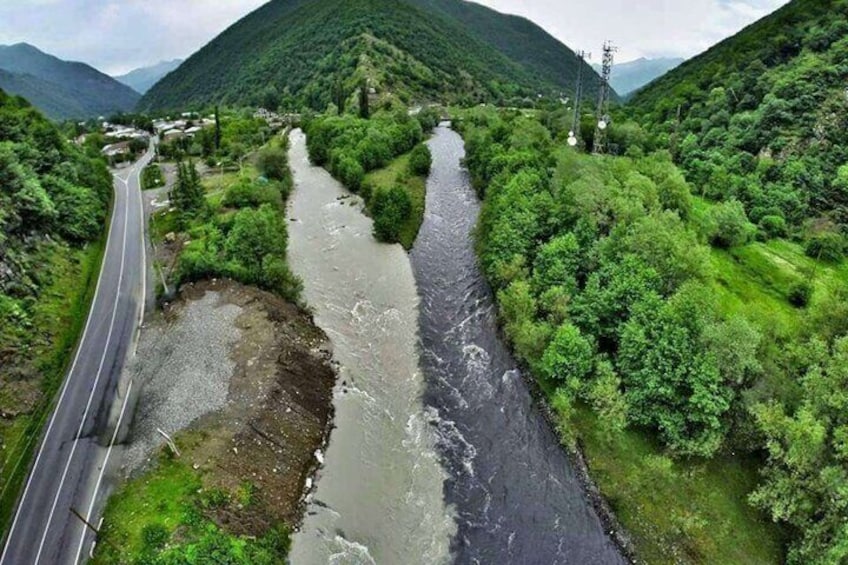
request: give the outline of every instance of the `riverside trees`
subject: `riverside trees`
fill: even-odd
[[[567,420],[576,417],[575,404],[592,408],[609,423],[608,434],[626,425],[650,431],[677,461],[710,461],[736,451],[769,453],[762,466],[764,479],[750,501],[793,528],[796,537],[789,555],[791,563],[839,563],[848,556],[843,518],[848,507],[848,459],[844,458],[848,349],[843,323],[838,321],[838,288],[846,282],[838,269],[830,286],[791,273],[774,271],[767,276],[786,277],[781,307],[790,309],[794,329],[787,333],[768,325],[774,314],[734,305],[722,287],[729,282],[725,258],[754,253],[757,228],[750,223],[743,204],[732,200],[715,205],[692,197],[688,184],[665,151],[642,156],[645,146],[625,148],[632,157],[585,157],[554,143],[535,120],[512,113],[479,109],[467,112],[463,125],[469,171],[484,199],[478,234],[481,265],[496,291],[502,322],[516,353],[540,379],[565,423],[566,436],[574,433]],[[807,246],[808,256],[819,250],[822,261],[803,267],[809,274],[841,260],[836,245],[826,239]],[[775,285],[768,277],[734,283],[750,294],[752,285]],[[792,308],[795,287],[805,287],[804,300]],[[795,259],[804,265],[803,249],[796,245]],[[644,501],[634,501],[628,508],[643,506]]]

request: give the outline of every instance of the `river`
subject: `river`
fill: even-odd
[[[421,302],[419,324],[422,346],[422,366],[427,382],[425,398],[431,423],[439,430],[439,449],[450,475],[445,491],[447,503],[457,509],[458,533],[451,547],[456,563],[505,564],[612,564],[625,562],[605,532],[599,518],[587,500],[563,449],[533,400],[528,387],[498,333],[496,308],[490,288],[478,267],[472,236],[479,212],[479,203],[466,171],[459,165],[465,153],[462,137],[442,125],[429,142],[434,162],[427,186],[426,216],[411,256]]]
[[[480,207],[466,172],[459,166],[465,150],[461,138],[447,127],[439,127],[429,142],[434,161],[428,184],[426,220],[410,257],[397,245],[379,245],[371,235],[371,221],[360,212],[361,204],[324,171],[309,164],[302,132],[291,133],[290,161],[296,184],[289,210],[291,221],[289,251],[291,266],[304,280],[306,301],[314,308],[317,323],[330,336],[341,373],[335,396],[336,424],[301,531],[294,535],[292,561],[295,565],[332,563],[435,564],[447,562],[485,564],[624,564],[587,499],[556,437],[533,402],[528,387],[499,337],[492,293],[478,268],[471,235]]]
[[[443,488],[447,477],[435,448],[435,430],[429,426],[422,399],[425,386],[418,355],[418,297],[409,257],[400,246],[378,244],[372,236],[372,221],[361,213],[360,200],[352,196],[323,169],[309,165],[303,133],[296,129],[291,135],[290,161],[296,186],[289,206],[290,228],[289,257],[292,268],[303,279],[305,298],[314,311],[316,324],[328,334],[341,372],[334,396],[335,426],[300,533],[294,534],[291,559],[294,564],[361,563],[397,564],[416,563],[438,564],[450,561],[449,546],[456,529],[452,510],[444,503]]]

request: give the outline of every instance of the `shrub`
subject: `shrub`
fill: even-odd
[[[580,330],[570,323],[565,323],[557,331],[552,341],[544,353],[542,360],[542,369],[547,377],[560,382],[583,381],[592,373],[594,361],[594,348],[591,342],[581,334]]]
[[[235,184],[229,187],[226,192],[223,201],[223,205],[228,207],[239,208],[258,207],[264,204],[269,204],[280,208],[282,204],[282,199],[281,192],[276,183],[270,183],[260,184],[247,178],[242,178]]]
[[[403,188],[397,186],[387,190],[379,190],[374,194],[372,208],[374,220],[374,233],[378,240],[385,242],[394,243],[399,241],[399,235],[402,224],[407,221],[411,214],[412,210],[411,198]]]
[[[844,239],[840,234],[832,232],[827,232],[816,235],[807,241],[805,251],[809,257],[829,262],[839,262],[844,258],[845,250],[845,243]]]
[[[813,287],[808,281],[799,281],[791,286],[788,293],[788,300],[794,307],[802,308],[806,307],[809,303],[813,293]]]
[[[333,173],[346,187],[352,191],[357,192],[361,186],[365,176],[365,171],[358,161],[349,155],[343,154],[334,159]]]
[[[259,152],[257,163],[257,167],[262,175],[270,179],[279,181],[284,179],[289,173],[286,151],[283,147],[266,147]]]
[[[432,156],[429,147],[425,144],[422,143],[415,146],[410,155],[409,164],[409,173],[416,176],[428,176],[430,173],[432,162]]]
[[[713,245],[723,248],[729,248],[743,245],[748,242],[754,228],[749,222],[742,203],[734,200],[714,205],[710,213],[710,218],[712,222],[711,241]]]
[[[769,238],[785,237],[787,233],[787,225],[786,221],[782,216],[774,215],[767,215],[760,220],[759,225],[760,230]]]

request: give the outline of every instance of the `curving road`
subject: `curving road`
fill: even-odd
[[[143,316],[146,283],[144,225],[139,173],[152,157],[150,150],[140,161],[114,174],[114,200],[106,250],[96,292],[82,337],[53,414],[48,424],[0,556],[0,565],[47,565],[77,563],[88,557],[93,539],[91,531],[72,512],[72,508],[92,524],[98,525],[102,502],[101,491],[114,445],[123,426],[130,391],[119,386],[123,365],[135,342],[136,332]]]

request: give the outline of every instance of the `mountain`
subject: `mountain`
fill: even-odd
[[[175,59],[171,61],[163,61],[155,65],[136,69],[126,74],[114,77],[118,81],[128,86],[140,94],[146,93],[153,85],[178,67],[184,61],[181,59]]]
[[[0,87],[10,93],[26,97],[49,117],[53,119],[88,118],[133,109],[139,98],[139,94],[108,76],[83,63],[65,61],[45,53],[30,45],[22,43],[10,46],[0,46],[0,70],[6,71],[0,79]]]
[[[660,146],[669,146],[700,194],[716,200],[739,200],[744,204],[750,219],[760,225],[762,232],[774,236],[786,231],[821,229],[829,225],[848,226],[848,167],[842,167],[848,163],[848,99],[845,88],[848,77],[848,19],[834,16],[848,12],[847,0],[795,0],[660,78],[635,94],[628,109],[649,129]]]
[[[238,105],[282,105],[297,108],[303,103],[320,110],[336,97],[340,84],[349,92],[365,77],[378,92],[391,91],[405,101],[443,100],[449,102],[516,101],[542,93],[555,94],[571,89],[579,62],[575,54],[529,21],[456,0],[273,0],[233,25],[151,89],[141,100],[141,109],[175,109],[214,103]],[[598,77],[590,68],[590,92],[597,88]]]
[[[623,96],[630,94],[684,62],[684,58],[658,58],[652,59],[640,58],[635,60],[614,65],[610,82],[616,92]],[[594,70],[600,72],[601,66],[593,63]]]

